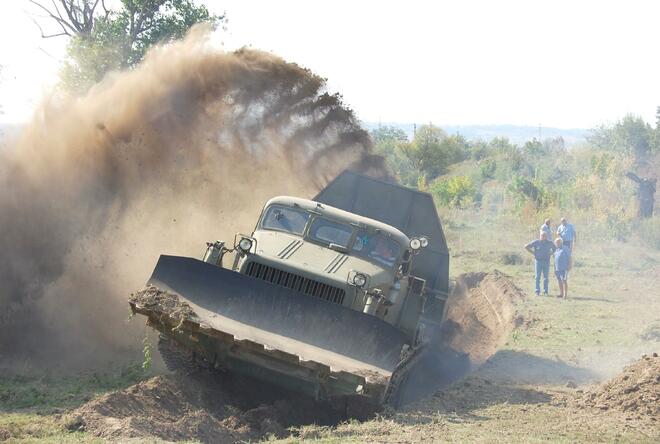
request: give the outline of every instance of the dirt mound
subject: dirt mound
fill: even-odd
[[[491,274],[483,272],[462,274],[457,278],[455,286],[450,297],[447,312],[448,323],[451,327],[451,338],[449,344],[453,349],[467,353],[474,364],[481,364],[498,350],[505,342],[517,323],[516,308],[516,303],[526,296],[524,292],[515,285],[509,277],[495,269]]]
[[[106,394],[87,403],[64,417],[64,425],[71,430],[84,430],[96,436],[112,440],[119,440],[131,438],[158,438],[169,441],[192,440],[217,443],[239,442],[257,440],[270,435],[281,437],[288,435],[287,426],[314,423],[326,425],[334,424],[343,419],[339,413],[326,404],[316,403],[309,399],[285,394],[251,381],[229,375],[219,377],[217,373],[201,372],[187,376],[159,376],[139,383],[124,390]]]
[[[660,414],[660,358],[656,352],[651,355],[645,355],[632,365],[625,367],[621,373],[612,379],[585,392],[577,401],[580,407],[594,407],[603,410],[616,409],[628,412],[632,412],[658,418]]]

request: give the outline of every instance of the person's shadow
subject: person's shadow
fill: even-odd
[[[594,301],[599,302],[614,303],[618,303],[619,301],[609,299],[605,298],[596,298],[585,296],[571,296],[569,293],[569,300],[584,301]]]

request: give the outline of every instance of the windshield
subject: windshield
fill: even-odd
[[[390,267],[396,263],[401,249],[399,244],[383,235],[371,233],[364,230],[360,230],[357,235],[354,243],[352,249],[357,255],[374,260],[383,265]]]
[[[308,220],[309,220],[310,214],[302,210],[281,206],[272,206],[267,209],[262,221],[262,227],[265,229],[290,232],[295,234],[302,235]]]
[[[317,241],[328,244],[335,244],[345,248],[347,248],[353,231],[351,226],[326,219],[318,216],[312,223],[309,233],[310,238]]]

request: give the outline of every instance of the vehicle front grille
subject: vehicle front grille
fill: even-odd
[[[342,304],[345,296],[345,290],[301,276],[269,266],[256,262],[250,262],[246,268],[246,274],[250,276],[301,292],[333,303]]]

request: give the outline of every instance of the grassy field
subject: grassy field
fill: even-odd
[[[0,441],[9,437],[9,442],[103,442],[81,432],[70,432],[61,421],[61,416],[69,409],[74,408],[102,393],[127,387],[150,375],[143,371],[138,363],[111,370],[74,374],[46,373],[30,370],[20,372],[16,370],[4,371],[0,374]]]
[[[620,412],[574,408],[569,401],[588,385],[609,378],[642,354],[660,351],[660,252],[642,245],[616,242],[603,243],[585,239],[576,248],[575,267],[570,279],[569,300],[561,300],[555,297],[533,297],[533,260],[521,248],[536,236],[535,226],[525,231],[516,228],[516,220],[488,221],[474,215],[460,214],[461,224],[444,224],[452,255],[451,274],[455,276],[463,272],[499,270],[508,274],[530,296],[518,307],[525,323],[513,333],[508,342],[486,365],[455,386],[433,397],[410,406],[403,411],[363,423],[348,423],[335,428],[304,427],[292,442],[310,438],[323,442],[421,442],[438,441],[471,442],[656,442],[660,439],[660,417],[654,420]],[[520,255],[523,264],[511,264],[514,255]],[[551,295],[557,295],[557,284],[551,280]]]
[[[521,247],[535,236],[535,227],[517,229],[515,220],[486,218],[473,214],[445,215],[445,229],[452,256],[451,274],[498,269],[508,275],[530,295],[518,308],[524,322],[511,336],[505,346],[485,365],[466,379],[447,390],[395,413],[386,413],[368,422],[349,422],[335,427],[303,426],[285,441],[315,440],[321,442],[382,442],[437,441],[478,442],[658,442],[660,435],[658,420],[617,412],[574,408],[569,400],[590,384],[607,378],[644,353],[657,352],[660,347],[660,251],[638,244],[613,242],[601,243],[586,237],[577,245],[574,270],[571,275],[569,300],[533,296],[533,261]],[[0,438],[12,436],[10,442],[97,442],[93,437],[84,433],[66,431],[58,415],[100,393],[127,386],[147,375],[134,366],[109,372],[62,376],[53,375],[3,376],[0,380]],[[557,295],[556,283],[551,280],[551,293]]]

